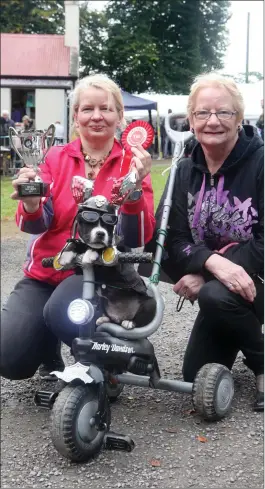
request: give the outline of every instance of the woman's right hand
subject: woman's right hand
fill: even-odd
[[[207,270],[211,273],[230,290],[230,291],[240,295],[249,302],[253,302],[256,296],[256,289],[253,281],[243,267],[235,264],[226,258],[221,256],[217,254],[212,254],[206,261],[204,265]]]
[[[19,170],[19,171],[12,183],[13,189],[14,187],[14,192],[10,195],[11,199],[15,200],[19,200],[23,201],[24,207],[27,212],[31,213],[36,212],[39,207],[40,201],[40,197],[36,196],[32,197],[31,196],[21,197],[18,194],[18,186],[22,183],[27,183],[34,180],[37,174],[32,168],[24,167]]]

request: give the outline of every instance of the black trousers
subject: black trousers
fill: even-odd
[[[77,326],[70,322],[67,316],[67,308],[71,300],[82,296],[82,276],[73,275],[62,282],[56,288],[44,282],[26,278],[17,283],[1,313],[1,342],[0,375],[13,380],[29,378],[33,376],[41,363],[48,360],[54,356],[58,342],[58,338],[71,346],[72,340],[78,333]],[[58,324],[58,329],[53,331],[47,327],[46,322],[49,318],[50,311],[54,317],[53,324]],[[44,319],[44,309],[46,313]]]
[[[262,332],[262,328],[264,313],[264,286],[259,280],[256,284],[257,294],[254,304],[249,303],[240,296],[231,292],[219,281],[214,280],[207,283],[201,288],[198,299],[200,310],[192,330],[185,353],[183,365],[183,376],[185,381],[193,382],[197,372],[205,363],[220,363],[231,369],[239,351],[244,353],[246,365],[257,375],[264,372],[264,338]]]

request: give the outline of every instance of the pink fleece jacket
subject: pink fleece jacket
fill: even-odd
[[[85,170],[83,156],[81,152],[81,141],[78,139],[66,145],[52,147],[47,155],[45,162],[41,167],[41,176],[44,181],[50,183],[51,193],[50,197],[42,198],[39,209],[34,213],[30,214],[25,211],[23,202],[19,201],[16,217],[17,224],[21,230],[32,235],[29,242],[26,262],[24,266],[24,272],[26,276],[55,285],[73,273],[72,271],[56,271],[51,268],[43,268],[41,263],[42,258],[56,255],[63,247],[66,241],[70,237],[72,224],[77,211],[77,205],[71,193],[71,185],[72,177],[76,175],[85,177]],[[153,194],[150,175],[148,175],[142,183],[143,195],[137,202],[127,202],[121,207],[120,218],[120,227],[124,240],[124,244],[132,248],[142,246],[151,239],[155,224]],[[119,178],[124,155],[124,151],[118,141],[115,140],[111,153],[98,174],[94,186],[93,195],[103,195],[107,198],[110,198],[113,183],[113,179]]]

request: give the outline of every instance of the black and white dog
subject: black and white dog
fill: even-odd
[[[96,292],[101,299],[104,315],[97,320],[97,325],[110,321],[120,325],[126,329],[130,329],[143,326],[149,323],[154,316],[156,305],[154,299],[147,294],[147,289],[145,284],[135,269],[133,264],[122,264],[118,263],[114,266],[108,267],[99,266],[95,267],[96,282],[102,284],[96,286]],[[103,196],[98,195],[87,199],[79,208],[74,224],[75,230],[79,235],[81,247],[85,248],[82,261],[84,266],[89,264],[93,264],[100,257],[99,253],[104,249],[118,244],[118,238],[115,233],[115,229],[118,219],[115,206],[109,203],[107,199]],[[74,244],[64,249],[59,260],[61,265],[70,265],[74,259],[78,252]]]

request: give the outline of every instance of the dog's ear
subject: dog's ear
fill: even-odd
[[[77,231],[79,235],[80,240],[86,243],[87,239],[86,239],[89,233],[88,228],[82,221],[79,221],[77,224]]]

